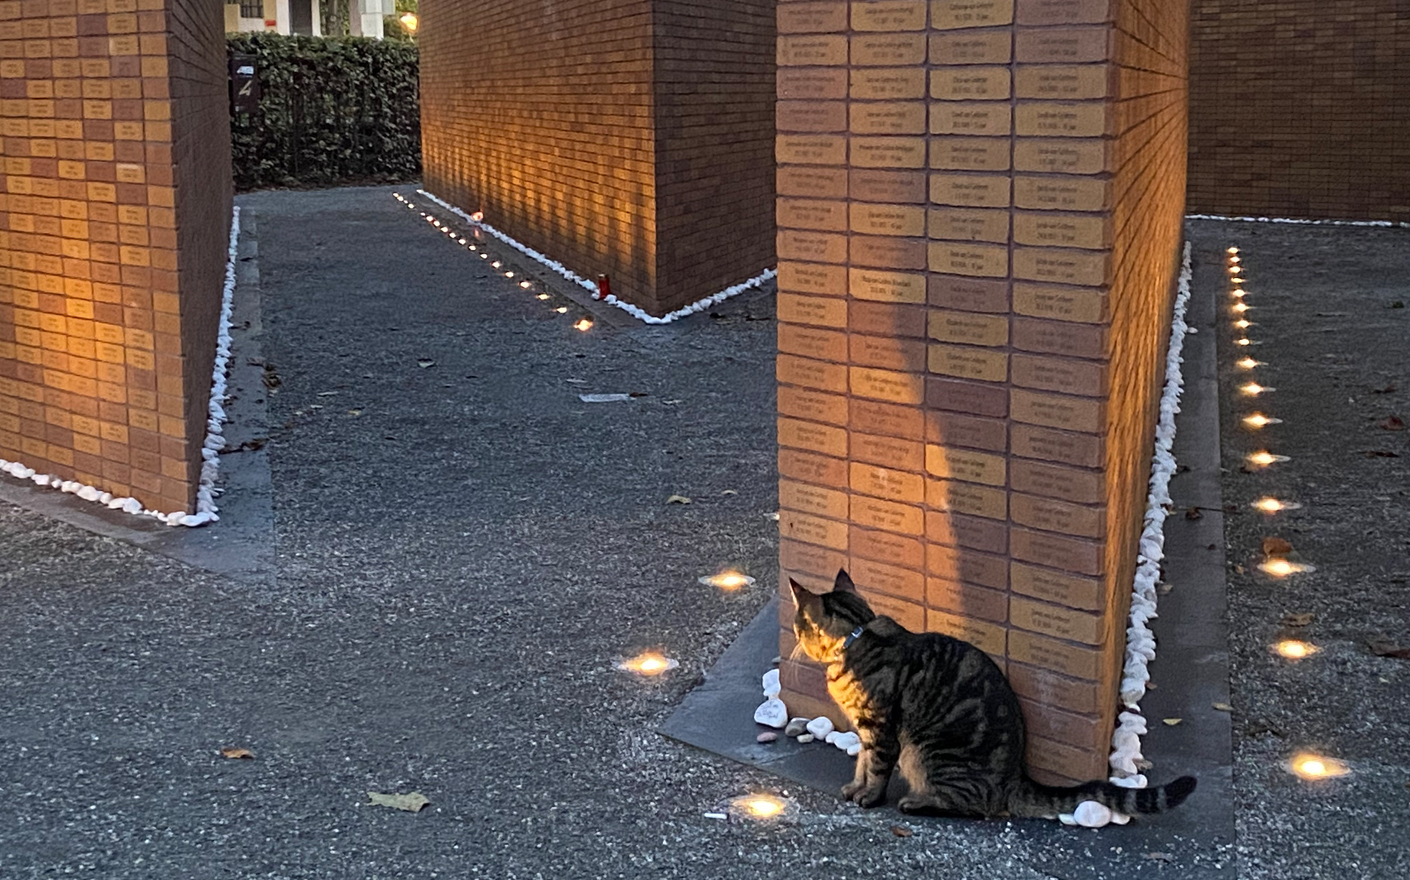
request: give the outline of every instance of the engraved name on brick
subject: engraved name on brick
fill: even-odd
[[[888,272],[883,270],[854,268],[849,270],[849,292],[854,298],[873,301],[908,303],[924,303],[926,299],[925,275],[918,273]]]

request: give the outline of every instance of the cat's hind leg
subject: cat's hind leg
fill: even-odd
[[[994,808],[994,791],[990,780],[978,774],[966,773],[945,774],[940,778],[933,772],[927,775],[920,787],[912,783],[911,789],[897,804],[902,813],[967,817],[996,815],[1001,811]]]
[[[853,781],[842,788],[842,796],[865,808],[879,805],[884,799],[889,781],[901,752],[901,746],[895,734],[884,727],[858,724],[857,731],[862,743],[862,749],[857,755]]]

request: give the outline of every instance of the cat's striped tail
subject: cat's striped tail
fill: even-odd
[[[1052,818],[1060,814],[1070,814],[1084,801],[1096,801],[1116,812],[1128,815],[1159,813],[1172,809],[1185,801],[1195,789],[1197,782],[1194,777],[1184,776],[1158,788],[1136,789],[1122,787],[1106,782],[1096,781],[1073,787],[1056,787],[1040,784],[1025,777],[1025,790],[1019,792],[1010,812],[1015,816],[1044,817]]]

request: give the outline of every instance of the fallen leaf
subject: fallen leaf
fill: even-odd
[[[1398,300],[1391,303],[1390,308],[1393,309],[1401,309],[1405,308],[1405,302]]]
[[[1183,719],[1178,717],[1174,718],[1167,718],[1163,719],[1163,723],[1168,726],[1173,727],[1179,725]]]
[[[1400,457],[1398,452],[1386,450],[1368,450],[1363,452],[1363,455],[1369,458],[1396,458]]]
[[[417,361],[418,366],[422,368],[429,368],[434,366],[435,362],[434,360],[422,358]]]
[[[1154,765],[1151,761],[1143,758],[1135,759],[1134,763],[1138,770],[1145,771],[1153,769]]]
[[[347,414],[354,416],[360,416],[364,411],[360,409],[350,409]]]
[[[1172,862],[1175,860],[1175,856],[1170,853],[1158,852],[1151,852],[1144,855],[1144,859],[1165,862]]]
[[[1193,521],[1202,519],[1203,514],[1198,507],[1189,507],[1185,513],[1185,519]]]
[[[728,490],[723,490],[721,494],[727,496],[732,496],[738,494],[737,490],[727,489]]]
[[[415,792],[408,794],[386,794],[374,792],[367,792],[370,799],[370,805],[377,805],[415,813],[427,806],[431,802],[424,795]]]
[[[317,396],[322,397],[336,396],[340,392],[336,391],[325,391],[323,392],[319,392]]]
[[[692,499],[688,497],[676,494],[667,497],[666,504],[688,504],[692,503]]]
[[[266,363],[263,368],[262,382],[267,389],[274,391],[282,386],[282,380],[273,365]]]
[[[1234,572],[1241,575],[1245,573],[1246,569],[1242,564],[1235,564],[1233,568]]]
[[[1372,393],[1379,394],[1386,394],[1393,393],[1397,390],[1397,386],[1392,383],[1381,388],[1372,389]]]
[[[1393,431],[1402,431],[1406,430],[1406,423],[1399,416],[1391,416],[1379,423],[1379,427],[1384,430]]]
[[[230,454],[248,451],[257,451],[263,448],[269,441],[270,437],[261,437],[244,441],[234,447],[227,447],[221,450],[221,454]]]
[[[630,392],[628,397],[635,398],[640,398],[645,397],[650,395],[645,392]]]
[[[1371,639],[1368,644],[1372,652],[1378,656],[1399,659],[1410,659],[1410,647],[1404,647],[1386,639]]]
[[[890,828],[892,834],[899,838],[907,838],[913,836],[913,831],[908,827],[897,825],[895,825]]]
[[[1265,556],[1272,556],[1288,554],[1293,551],[1292,545],[1284,539],[1277,537],[1265,537],[1262,541],[1262,551]]]
[[[1281,625],[1292,627],[1305,627],[1315,620],[1315,615],[1312,613],[1290,613],[1283,616],[1280,621]]]
[[[1234,707],[1227,703],[1219,702],[1215,702],[1211,704],[1214,709],[1223,712],[1232,712]]]
[[[250,750],[242,748],[222,748],[220,754],[227,759],[254,759],[254,754]]]

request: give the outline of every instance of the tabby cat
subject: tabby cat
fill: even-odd
[[[1091,799],[1125,815],[1167,811],[1184,801],[1196,787],[1196,779],[1186,776],[1158,789],[1127,789],[1100,780],[1069,788],[1045,786],[1030,779],[1024,768],[1025,726],[1020,704],[1000,669],[986,654],[969,643],[937,633],[912,634],[889,617],[876,615],[857,593],[848,572],[840,570],[832,593],[817,595],[789,580],[797,608],[794,627],[800,649],[813,659],[827,664],[828,692],[850,720],[862,742],[853,781],[842,788],[842,795],[866,808],[882,803],[893,769],[898,767],[910,790],[897,804],[902,811],[961,816],[1056,817]]]

